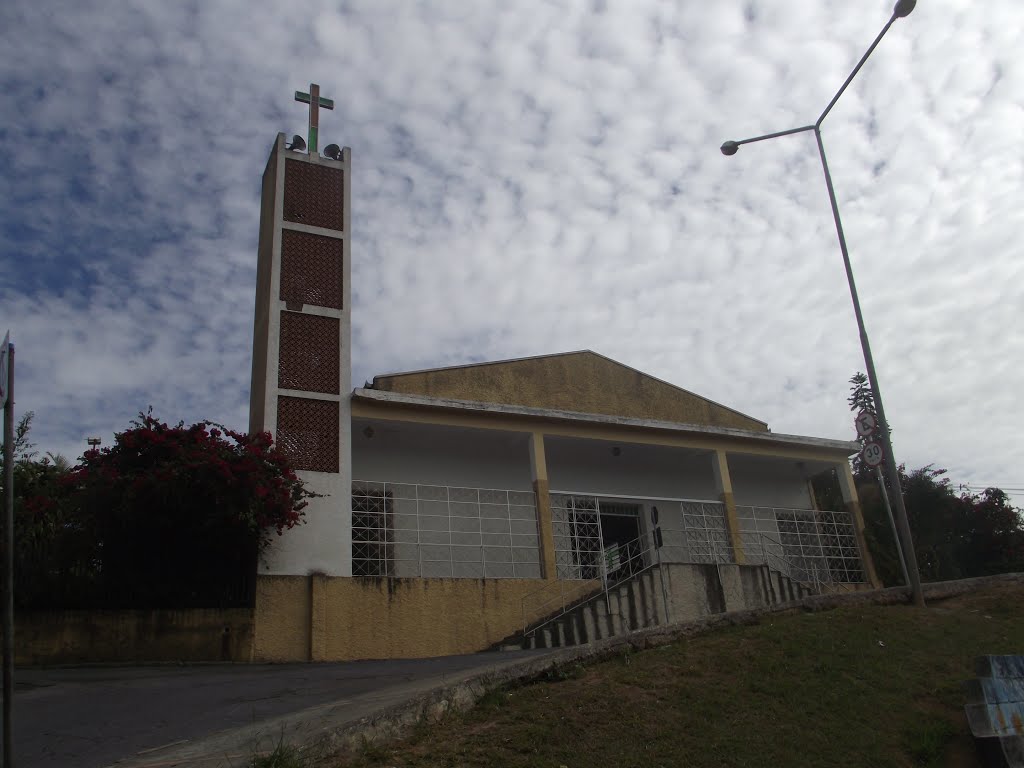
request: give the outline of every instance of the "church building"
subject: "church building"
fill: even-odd
[[[250,431],[269,430],[308,486],[319,494],[306,509],[305,523],[276,539],[258,569],[253,655],[256,660],[327,660],[428,656],[477,651],[544,635],[546,643],[580,641],[710,611],[763,605],[811,592],[876,586],[848,458],[860,448],[855,442],[774,433],[761,421],[588,350],[376,376],[368,387],[351,387],[350,149],[317,147],[317,108],[334,106],[313,88],[301,98],[311,105],[309,142],[277,136],[264,174],[257,277]],[[842,509],[818,510],[810,481],[823,474],[838,480]],[[613,602],[613,590],[646,602],[643,609]],[[567,619],[590,601],[600,605],[571,628]],[[696,608],[687,591],[711,596]]]

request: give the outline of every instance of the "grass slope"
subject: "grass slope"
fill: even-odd
[[[964,718],[960,682],[973,676],[973,658],[987,653],[1024,653],[1024,587],[997,586],[920,609],[904,606],[865,606],[815,613],[776,614],[756,625],[730,628],[642,652],[624,653],[608,661],[564,671],[563,678],[492,692],[471,711],[419,729],[413,738],[388,748],[372,748],[334,764],[354,768],[368,766],[543,766],[575,768],[591,766],[696,766],[980,766]]]

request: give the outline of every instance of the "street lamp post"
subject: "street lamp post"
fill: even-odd
[[[858,327],[865,363],[879,422],[879,432],[884,445],[886,467],[893,487],[897,512],[897,521],[909,572],[911,589],[914,603],[919,606],[925,606],[919,572],[897,466],[895,460],[871,350],[864,322],[836,198],[821,136],[820,127],[824,119],[849,85],[896,19],[908,16],[916,6],[916,0],[897,0],[891,17],[821,114],[814,124],[737,141],[725,141],[721,147],[722,154],[729,156],[735,155],[741,145],[809,131],[814,133],[821,161]]]

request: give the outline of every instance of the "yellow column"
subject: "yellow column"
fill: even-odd
[[[745,564],[746,560],[740,530],[729,470],[725,452],[721,450],[715,450],[712,456],[712,463],[716,486],[719,493],[719,498],[725,509],[726,521],[737,564]]]
[[[836,466],[839,483],[846,509],[852,520],[858,548],[868,581],[876,589],[882,586],[877,574],[870,551],[867,546],[864,530],[864,521],[850,465],[847,460]]]
[[[554,544],[552,517],[550,503],[550,492],[546,462],[543,433],[535,432],[530,435],[530,451],[533,486],[537,503],[541,561],[541,573],[543,578],[553,580],[557,578]]]

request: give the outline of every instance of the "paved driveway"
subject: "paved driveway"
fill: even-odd
[[[224,665],[18,669],[15,676],[14,719],[16,768],[100,768],[177,742],[192,742],[224,730],[238,728],[331,702],[351,703],[355,717],[379,706],[398,703],[424,689],[459,676],[535,656],[544,652],[522,651],[415,660],[370,661],[328,664]]]

